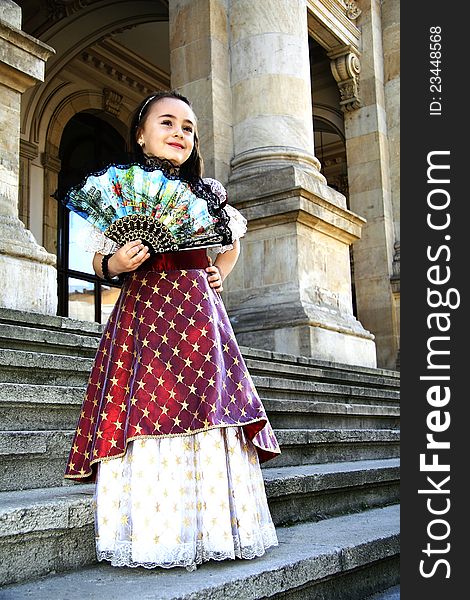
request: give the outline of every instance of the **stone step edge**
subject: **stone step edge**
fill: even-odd
[[[35,327],[39,325],[47,329],[57,329],[64,332],[71,332],[100,335],[103,330],[104,326],[93,322],[80,321],[66,317],[30,313],[9,309],[0,308],[0,323],[20,324],[25,327],[31,326]],[[380,368],[375,368],[323,360],[306,356],[289,354],[244,346],[239,346],[243,354],[268,360],[274,362],[296,364],[318,367],[329,370],[338,370],[367,373],[375,376],[384,376],[398,381],[400,377],[399,371]],[[43,320],[44,325],[40,325]]]
[[[59,385],[49,384],[29,384],[0,382],[0,405],[40,405],[61,407],[70,406],[80,406],[86,386]],[[400,406],[378,404],[365,404],[335,401],[331,402],[325,400],[291,399],[265,397],[260,391],[261,387],[257,387],[264,406],[271,406],[271,412],[303,412],[342,415],[389,417],[400,415]],[[60,395],[60,400],[56,397]]]
[[[0,492],[0,539],[18,535],[25,535],[33,532],[82,527],[93,522],[92,505],[94,484],[84,484],[76,483],[70,486],[58,486],[6,492]],[[290,467],[277,467],[262,469],[268,499],[280,498],[294,494],[298,495],[303,494],[322,493],[328,490],[336,490],[399,481],[399,459],[380,459],[378,460],[359,461]]]
[[[274,431],[282,450],[283,446],[300,446],[313,444],[370,443],[397,443],[400,438],[400,430],[388,429],[306,429],[274,429]],[[74,430],[35,430],[33,431],[0,431],[0,456],[12,456],[18,459],[25,456],[49,454],[55,446],[59,454],[68,453]]]
[[[6,349],[11,347],[5,343],[14,341],[17,346],[23,344],[26,346],[42,344],[47,348],[63,347],[66,348],[79,348],[96,350],[100,338],[69,331],[54,330],[32,327],[25,327],[21,325],[0,322],[0,342]]]
[[[324,378],[329,385],[352,385],[359,386],[365,389],[381,389],[385,392],[398,394],[399,390],[397,382],[369,376],[360,373],[322,372],[318,373],[310,367],[300,364],[274,363],[264,360],[260,361],[250,355],[251,349],[247,348],[242,351],[248,367],[253,376],[264,378],[268,380],[276,380],[280,377],[270,377],[269,373],[285,375],[289,381],[301,380],[307,383],[314,383]],[[34,345],[44,343],[44,350],[4,347],[0,345],[0,349],[4,351],[4,356],[8,357],[5,352],[17,353],[12,356],[20,358],[20,353],[37,354],[47,361],[46,357],[60,356],[62,360],[75,358],[80,350],[87,351],[96,351],[98,345],[85,342],[77,335],[68,340],[61,343],[58,339],[52,342],[37,338],[28,341]],[[65,351],[69,347],[70,354],[63,352],[54,352],[55,347]],[[14,365],[14,361],[4,360],[5,364]],[[91,355],[82,358],[93,361]]]
[[[366,385],[360,385],[360,380],[356,385],[352,385],[350,381],[339,383],[331,383],[302,378],[300,373],[296,374],[296,378],[288,379],[250,373],[256,386],[261,389],[277,389],[307,393],[329,394],[333,396],[357,398],[379,398],[383,400],[398,403],[400,396],[398,390],[384,389],[379,386],[375,387]],[[0,348],[0,369],[12,369],[20,371],[24,369],[29,371],[38,369],[60,373],[65,371],[79,374],[86,378],[89,374],[93,365],[93,358],[60,354],[56,354]],[[12,383],[4,380],[5,384]]]
[[[7,324],[18,325],[27,328],[35,328],[48,330],[74,333],[85,336],[90,335],[100,337],[104,328],[102,324],[90,321],[83,321],[61,316],[30,312],[0,307],[0,323]]]
[[[239,592],[243,589],[243,600],[254,600],[279,594],[322,580],[335,577],[399,555],[399,505],[392,505],[387,507],[371,509],[358,513],[329,518],[323,521],[302,523],[291,526],[277,528],[279,546],[269,549],[264,556],[251,561],[229,561],[204,563],[196,572],[186,573],[179,569],[171,569],[165,572],[150,570],[117,569],[104,564],[38,579],[27,583],[10,585],[3,588],[10,600],[27,598],[32,593],[35,600],[48,600],[57,596],[59,591],[70,600],[78,600],[99,589],[100,597],[126,600],[134,595],[137,588],[141,597],[154,597],[156,581],[158,585],[159,600],[226,600],[230,598],[240,598]]]

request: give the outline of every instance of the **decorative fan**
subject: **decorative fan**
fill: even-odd
[[[101,230],[108,237],[122,246],[129,241],[140,239],[149,246],[151,252],[158,253],[218,245],[226,242],[230,234],[226,226],[228,218],[215,197],[201,182],[194,186],[180,179],[160,164],[149,167],[138,164],[112,165],[101,172],[90,174],[81,185],[70,188],[62,202],[70,209]]]

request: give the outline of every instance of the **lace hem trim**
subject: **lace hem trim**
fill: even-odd
[[[260,532],[260,536],[252,546],[242,546],[238,537],[233,535],[233,551],[216,551],[205,548],[203,542],[199,541],[196,544],[194,557],[194,545],[185,544],[178,548],[168,560],[152,562],[142,562],[132,560],[132,542],[124,542],[114,550],[97,550],[97,557],[98,561],[108,560],[112,566],[125,567],[143,567],[149,569],[160,567],[167,569],[177,567],[183,567],[190,571],[196,570],[198,565],[211,560],[220,561],[237,558],[250,560],[264,555],[267,549],[278,545],[278,541],[274,526],[266,526]]]

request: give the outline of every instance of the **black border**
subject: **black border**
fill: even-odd
[[[404,600],[427,599],[453,599],[468,597],[468,588],[465,576],[467,559],[466,546],[470,531],[469,519],[465,512],[467,501],[466,489],[468,448],[466,441],[470,439],[466,372],[470,372],[468,361],[467,278],[467,241],[470,237],[465,175],[470,169],[467,165],[467,135],[468,127],[466,99],[465,47],[468,34],[464,5],[453,3],[447,6],[434,0],[423,3],[401,3],[401,95],[400,100],[401,146],[401,330],[401,596]],[[444,251],[438,264],[451,267],[451,278],[447,286],[457,289],[460,295],[460,307],[450,310],[451,327],[448,332],[450,353],[443,362],[449,364],[451,400],[443,410],[449,410],[451,421],[449,429],[435,438],[450,441],[450,449],[439,452],[440,462],[450,462],[450,510],[445,516],[450,526],[449,537],[440,543],[428,539],[427,528],[433,517],[427,510],[426,501],[428,497],[436,498],[436,508],[438,495],[418,494],[418,489],[426,488],[426,474],[419,469],[419,455],[426,451],[427,417],[432,408],[427,401],[426,392],[430,382],[420,380],[421,375],[429,374],[427,367],[427,342],[433,332],[428,329],[426,319],[431,311],[427,299],[428,279],[428,269],[432,264],[426,255],[428,245],[435,249],[444,243],[448,244],[451,253],[448,262],[443,258],[448,254]],[[427,180],[428,152],[450,150],[450,158],[441,160],[450,164],[450,185],[444,186],[452,196],[449,211],[451,222],[445,233],[432,230],[427,224],[429,184]],[[441,93],[432,93],[430,89],[430,27],[440,27],[442,32]],[[424,578],[419,571],[420,560],[426,559],[426,570],[440,558],[446,559],[450,566],[450,577],[446,579],[447,567],[440,563],[432,577]],[[449,551],[429,558],[422,552],[429,540],[435,548],[443,548],[446,542],[450,543]],[[442,109],[440,115],[430,115],[429,105],[433,97],[441,97]],[[443,480],[444,473],[435,473],[435,481]],[[450,240],[442,240],[445,234],[450,236]]]

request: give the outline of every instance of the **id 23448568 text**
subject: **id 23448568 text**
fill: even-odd
[[[443,95],[441,71],[442,53],[442,30],[440,26],[431,26],[429,29],[429,90],[430,94],[429,109],[429,115],[434,116],[440,116],[442,113]]]

